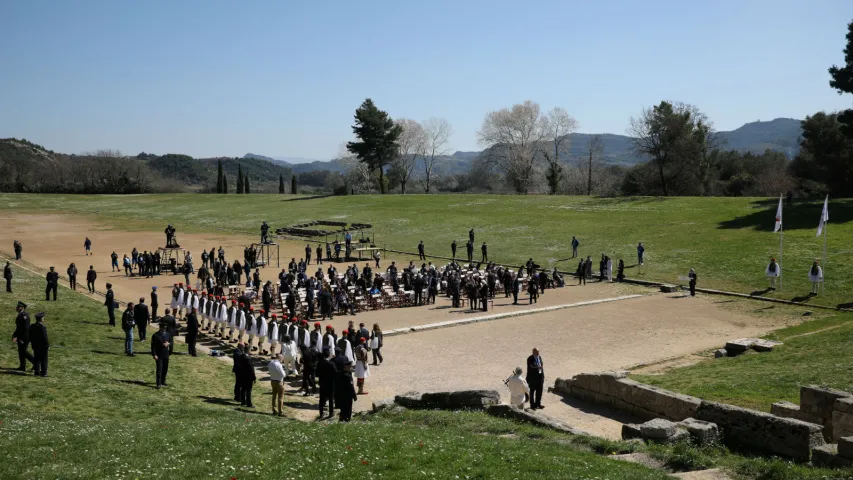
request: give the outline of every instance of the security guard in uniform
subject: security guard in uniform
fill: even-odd
[[[16,308],[17,315],[16,320],[16,328],[12,336],[12,341],[17,344],[19,359],[19,365],[18,370],[23,371],[27,370],[25,361],[28,360],[34,364],[34,357],[26,350],[29,343],[30,317],[28,312],[26,312],[27,304],[18,300]]]
[[[52,265],[49,272],[46,275],[46,288],[45,293],[46,297],[46,301],[50,301],[50,293],[52,292],[53,296],[53,300],[56,301],[58,282],[59,277],[58,273]]]

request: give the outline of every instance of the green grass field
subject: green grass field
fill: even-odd
[[[853,391],[853,379],[850,375],[850,353],[853,349],[853,314],[840,313],[776,331],[766,337],[785,342],[770,353],[752,353],[736,357],[711,360],[690,366],[671,370],[661,375],[636,375],[632,377],[639,381],[710,400],[733,404],[768,412],[772,403],[783,400],[799,404],[799,390],[801,386],[813,384],[828,386],[846,391]]]
[[[308,423],[266,415],[269,396],[256,389],[256,410],[239,410],[229,399],[234,387],[229,364],[211,357],[172,356],[167,388],[153,389],[154,364],[144,344],[136,344],[137,357],[123,356],[123,332],[106,326],[106,314],[99,302],[61,288],[58,302],[43,303],[43,279],[18,268],[14,294],[0,294],[4,336],[14,331],[14,306],[18,299],[30,304],[32,314],[44,310],[51,343],[48,378],[38,378],[11,370],[18,366],[17,349],[7,340],[0,352],[0,451],[6,452],[0,465],[0,478],[129,479],[164,478],[197,479],[324,479],[343,476],[347,478],[517,478],[520,472],[542,478],[663,479],[663,473],[638,466],[611,461],[590,452],[583,444],[570,445],[569,436],[474,413],[409,412],[403,415],[373,417],[347,425]],[[185,353],[185,345],[177,344],[176,353]]]
[[[275,195],[156,195],[130,196],[34,195],[2,194],[0,204],[13,211],[57,211],[88,215],[121,229],[161,228],[169,221],[181,231],[258,233],[261,221],[267,220],[274,228],[317,219],[373,223],[378,243],[389,248],[414,251],[419,240],[425,240],[427,254],[450,255],[450,242],[456,238],[462,256],[469,228],[475,227],[478,257],[480,242],[487,241],[491,258],[502,262],[519,264],[531,257],[541,264],[574,271],[577,262],[561,261],[571,255],[570,241],[574,234],[581,241],[580,252],[596,261],[602,252],[625,260],[627,276],[673,282],[692,267],[697,269],[700,287],[719,288],[747,293],[765,290],[764,270],[771,256],[779,256],[779,235],[772,233],[777,199],[741,198],[603,198],[554,196],[439,195],[344,196],[292,201],[295,197]],[[853,270],[846,267],[853,263],[853,249],[848,246],[853,233],[853,200],[835,200],[830,203],[825,295],[809,300],[807,271],[814,259],[822,255],[823,241],[815,235],[823,202],[803,202],[785,210],[785,251],[782,260],[785,290],[767,295],[834,306],[853,304]],[[646,263],[640,275],[636,267],[636,245],[640,240],[646,245]]]

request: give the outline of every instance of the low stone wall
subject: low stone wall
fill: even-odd
[[[553,391],[594,403],[606,405],[632,414],[643,419],[663,418],[674,421],[680,421],[693,417],[701,402],[698,398],[673,392],[645,384],[626,378],[627,372],[618,371],[575,375],[572,379],[556,379]]]
[[[727,445],[735,447],[744,447],[748,449],[791,458],[803,462],[809,462],[812,448],[825,444],[822,432],[823,426],[789,418],[778,417],[772,414],[714,402],[703,401],[697,412],[696,419],[717,424]]]
[[[645,419],[662,418],[678,422],[691,418],[717,424],[722,434],[723,440],[728,445],[787,457],[800,461],[809,461],[812,448],[825,444],[823,436],[824,425],[819,422],[812,423],[805,421],[708,401],[643,384],[626,378],[626,372],[619,371],[575,375],[572,379],[556,379],[553,391],[593,403],[612,407]],[[808,393],[806,397],[810,412],[818,408],[825,409],[831,394],[824,395]],[[853,421],[853,401],[843,404]],[[804,418],[817,419],[817,415],[810,413],[797,414]],[[836,396],[832,402],[847,401],[845,396],[839,400]]]

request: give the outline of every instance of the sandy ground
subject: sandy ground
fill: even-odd
[[[587,300],[611,298],[640,291],[650,296],[390,337],[385,341],[383,365],[373,368],[367,383],[369,395],[361,397],[355,409],[367,410],[372,401],[408,391],[438,391],[450,389],[491,388],[509,395],[502,382],[516,365],[523,366],[533,346],[539,348],[545,361],[546,389],[557,378],[584,372],[616,369],[644,363],[652,363],[721,345],[728,339],[759,335],[778,326],[771,321],[741,314],[715,306],[715,298],[657,294],[626,285],[592,284],[582,287],[571,285],[563,289],[548,290],[536,305],[514,305],[500,294],[489,313],[522,312],[531,308],[569,304]],[[0,250],[11,253],[14,238],[24,242],[23,259],[45,269],[53,264],[62,275],[70,262],[76,262],[81,280],[78,290],[85,291],[85,272],[91,264],[99,273],[97,288],[103,291],[105,282],[112,282],[118,300],[131,301],[147,296],[154,284],[161,289],[161,305],[167,304],[172,284],[184,277],[168,275],[146,279],[110,272],[110,253],[114,250],[121,256],[136,246],[139,251],[155,249],[166,241],[162,232],[127,232],[114,230],[85,218],[60,215],[24,215],[4,211],[0,215]],[[379,323],[384,330],[484,315],[464,309],[452,309],[448,298],[440,297],[435,305],[367,312],[352,316],[337,316],[330,322],[340,332],[350,320],[368,324]],[[543,398],[544,413],[588,432],[618,439],[622,421],[632,420],[616,413],[593,408],[546,392]],[[228,258],[241,257],[244,246],[257,241],[256,237],[216,234],[182,234],[177,224],[180,244],[192,252],[198,266],[202,249],[223,246]],[[282,266],[304,254],[305,243],[279,241]],[[289,398],[297,417],[307,419],[313,417],[313,399]],[[261,268],[262,279],[275,279],[280,268]],[[92,239],[94,256],[86,257],[83,252],[84,237]],[[267,398],[260,395],[256,402],[265,410]],[[408,258],[397,257],[396,261],[408,263]],[[392,260],[383,258],[383,268]]]

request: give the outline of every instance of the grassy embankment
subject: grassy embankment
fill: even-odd
[[[348,425],[307,423],[266,415],[269,396],[256,390],[256,411],[240,410],[229,400],[233,385],[229,364],[210,357],[173,356],[166,389],[153,389],[154,364],[144,345],[136,344],[137,357],[124,356],[122,330],[106,327],[106,315],[99,302],[60,288],[58,302],[43,302],[43,279],[17,268],[14,294],[0,294],[3,329],[7,336],[14,330],[14,305],[18,299],[30,304],[32,314],[44,310],[52,346],[47,379],[17,373],[17,349],[9,342],[0,352],[0,448],[5,454],[0,465],[0,478],[99,478],[264,479],[277,478],[326,479],[334,477],[365,478],[516,478],[521,471],[542,478],[663,479],[663,473],[606,459],[567,443],[568,436],[473,413],[412,412],[401,416],[378,417]],[[176,353],[186,353],[185,345],[177,344]]]
[[[373,223],[379,244],[390,248],[414,251],[419,240],[425,240],[427,254],[449,255],[451,241],[456,239],[462,256],[469,228],[476,228],[476,257],[481,241],[487,241],[491,257],[502,262],[521,263],[532,256],[538,263],[574,271],[575,263],[569,259],[571,237],[578,236],[581,255],[591,255],[595,262],[602,252],[625,260],[627,276],[671,282],[694,266],[699,274],[699,286],[744,292],[765,291],[764,270],[771,256],[779,255],[779,234],[772,234],[777,200],[750,198],[605,198],[546,196],[436,195],[334,197],[294,201],[292,196],[266,195],[159,195],[135,196],[28,195],[0,194],[0,204],[13,211],[55,211],[89,215],[119,229],[155,228],[159,231],[169,221],[181,231],[216,232],[230,231],[257,234],[261,221],[267,220],[274,228],[311,220],[324,219]],[[853,270],[843,267],[853,263],[853,251],[846,246],[853,233],[853,200],[837,200],[830,203],[826,294],[810,300],[807,273],[812,261],[822,254],[823,239],[814,237],[823,202],[798,203],[785,211],[784,290],[766,295],[833,306],[853,303]],[[636,242],[643,241],[646,247],[646,264],[640,275],[636,266]]]

